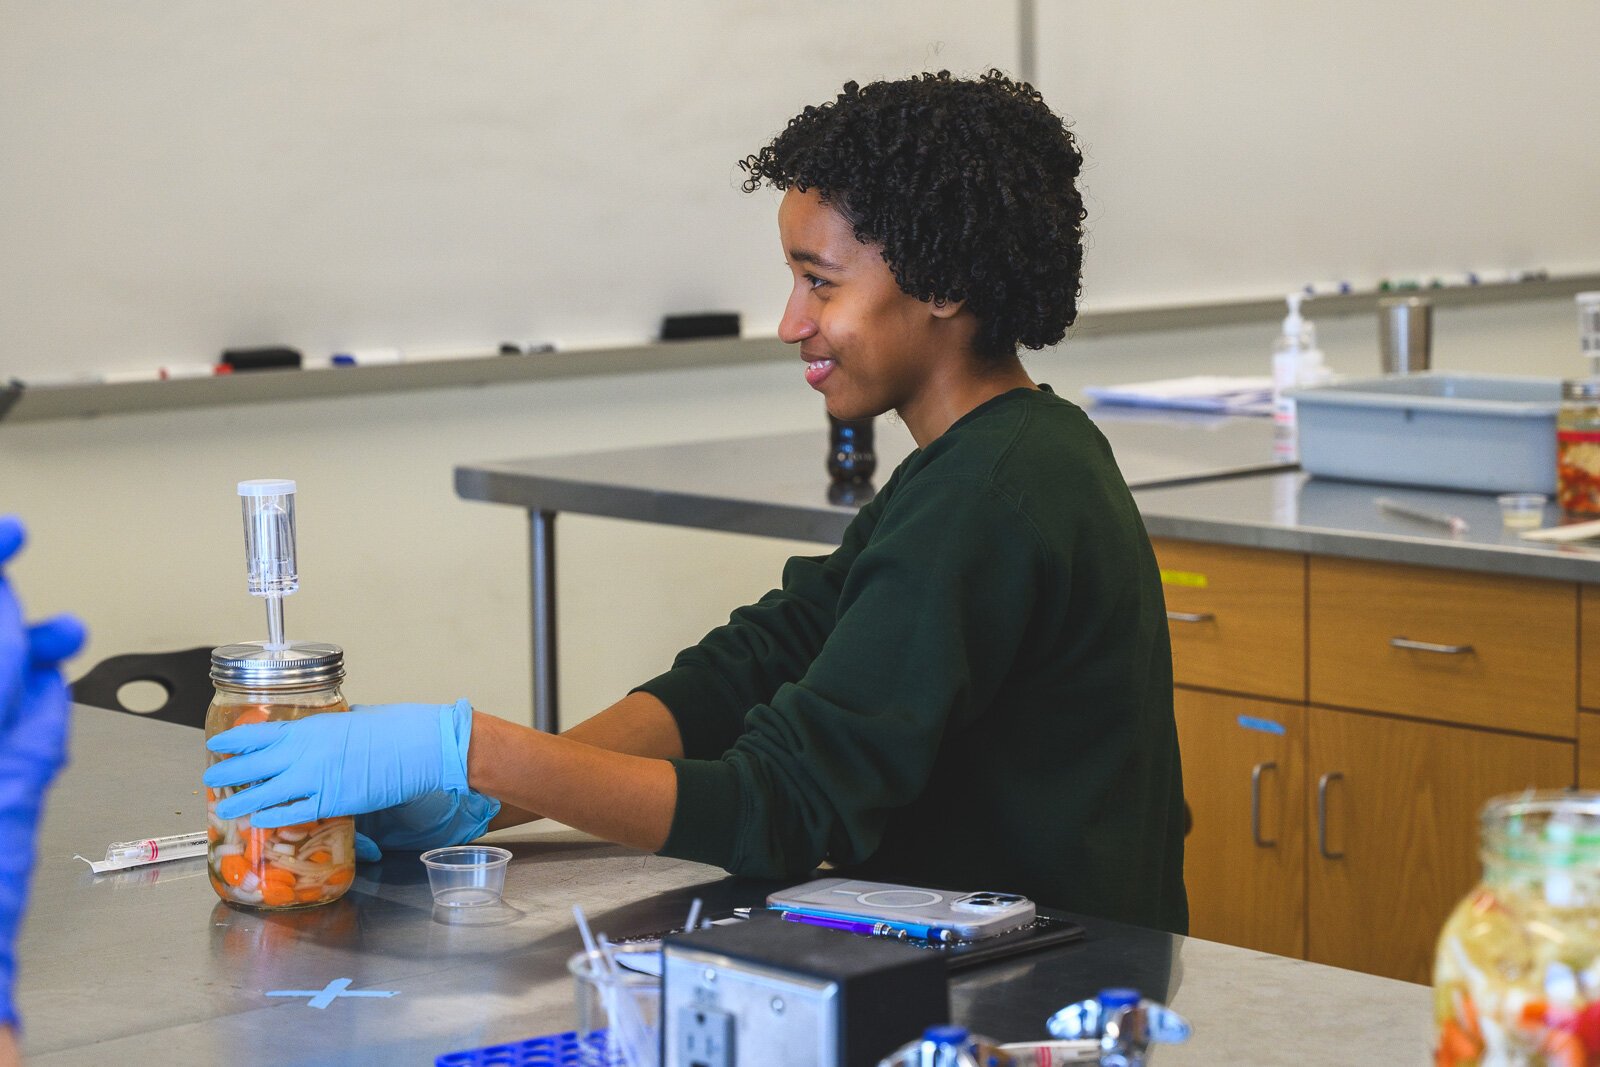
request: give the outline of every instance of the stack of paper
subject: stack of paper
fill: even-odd
[[[1271,414],[1272,382],[1271,377],[1194,376],[1112,386],[1091,386],[1084,389],[1085,394],[1099,404],[1132,406],[1247,415],[1267,415]]]

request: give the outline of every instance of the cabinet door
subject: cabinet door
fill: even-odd
[[[1193,936],[1302,959],[1305,952],[1304,707],[1181,689],[1175,691],[1175,707],[1182,759],[1185,795],[1194,822],[1185,844],[1185,874],[1190,910],[1190,931]]]
[[[1416,982],[1430,982],[1435,941],[1448,913],[1479,877],[1477,817],[1488,798],[1533,787],[1560,788],[1573,785],[1575,756],[1573,744],[1312,707],[1308,725],[1308,957],[1313,961]]]

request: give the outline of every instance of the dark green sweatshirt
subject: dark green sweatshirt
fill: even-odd
[[[781,585],[678,656],[672,670],[641,686],[671,709],[687,756],[676,762],[678,805],[663,854],[715,864],[739,875],[801,880],[823,859],[855,876],[920,885],[1022,892],[1041,904],[1182,932],[1188,923],[1182,876],[1183,803],[1163,594],[1148,537],[1104,437],[1079,408],[1047,391],[1017,389],[985,402],[902,463],[855,519],[832,555],[790,559]]]

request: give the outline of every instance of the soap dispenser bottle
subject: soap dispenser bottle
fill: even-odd
[[[1281,332],[1274,345],[1272,360],[1274,445],[1274,458],[1287,463],[1298,462],[1298,430],[1295,400],[1288,392],[1292,389],[1325,381],[1331,376],[1316,345],[1314,326],[1302,316],[1301,305],[1306,294],[1297,292],[1286,295],[1288,312],[1283,320]]]

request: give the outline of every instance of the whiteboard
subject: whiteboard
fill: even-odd
[[[842,84],[941,68],[968,74],[1017,62],[1017,6],[964,0],[814,0],[802,5],[723,0],[339,0],[0,1],[0,379],[121,371],[214,358],[225,347],[283,342],[320,355],[348,346],[438,347],[555,340],[573,346],[654,338],[664,313],[739,310],[750,332],[774,329],[787,289],[771,194],[741,194],[736,160],[762,146],[802,106],[831,98]]]
[[[1084,279],[1086,310],[1263,297],[1329,277],[1364,283],[1463,271],[1546,270],[1554,276],[1590,272],[1600,265],[1600,77],[1595,76],[1600,6],[1592,0],[1544,0],[1530,4],[1462,3],[1458,0],[1351,0],[1315,5],[1269,0],[1139,3],[1039,0],[1036,18],[1037,83],[1050,103],[1071,117],[1085,149],[1089,240]]]

